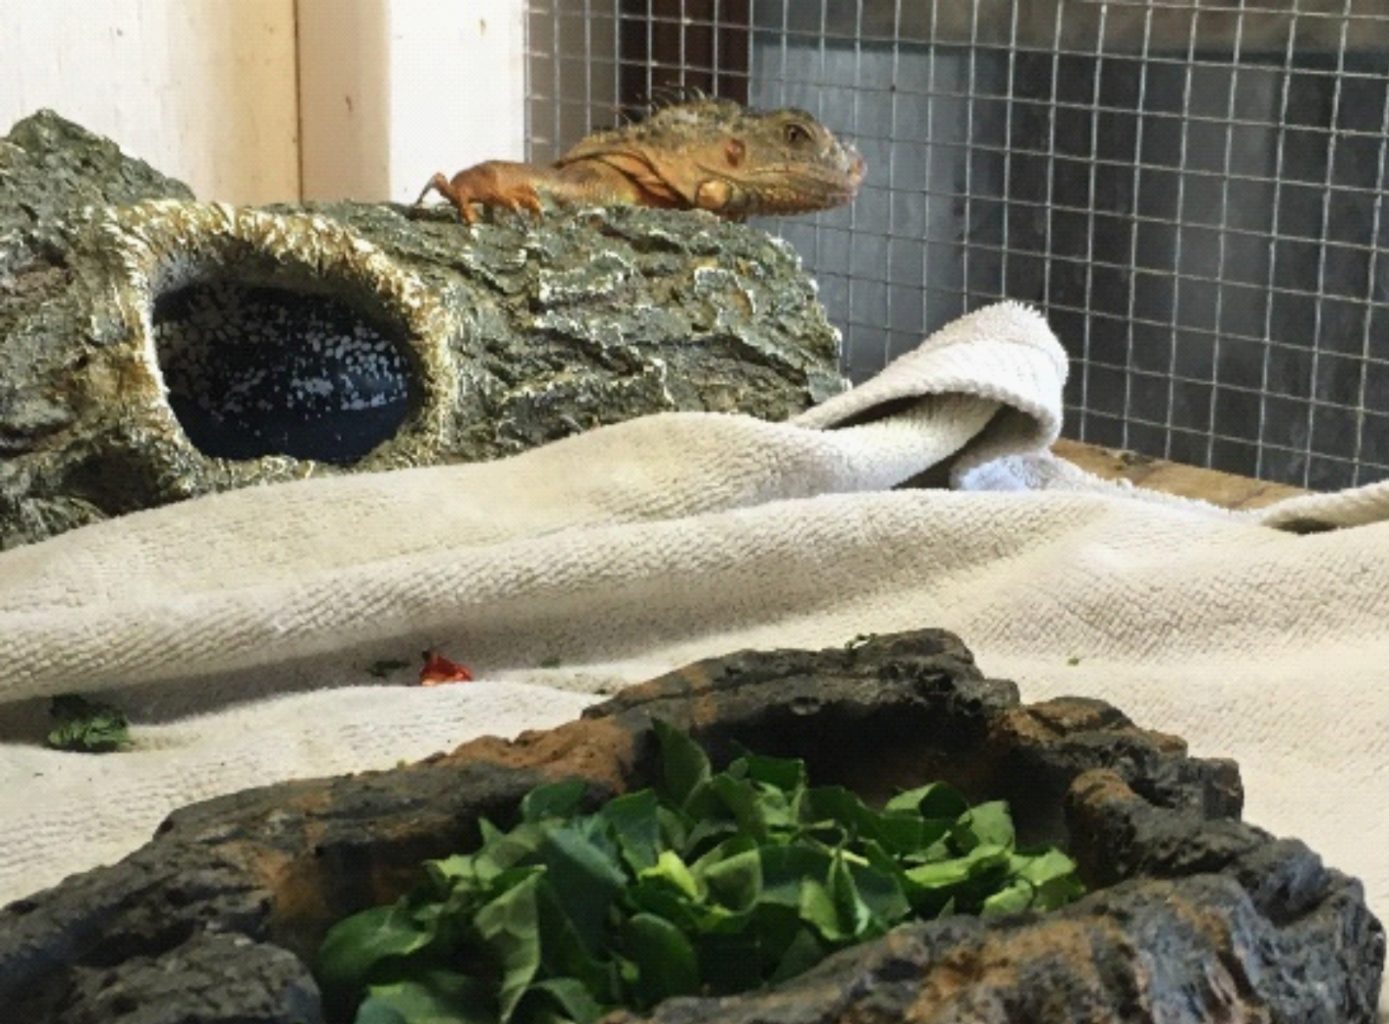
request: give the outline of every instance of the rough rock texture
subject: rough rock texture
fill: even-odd
[[[839,341],[792,249],[762,233],[700,213],[621,208],[551,212],[539,222],[508,214],[466,229],[448,209],[418,213],[396,206],[347,203],[253,209],[194,203],[186,188],[50,112],[18,123],[0,145],[0,548],[36,540],[86,522],[246,483],[327,473],[496,457],[593,426],[668,410],[738,411],[780,420],[842,389],[837,362]]]
[[[813,777],[878,796],[932,777],[952,781],[973,796],[1010,799],[1024,840],[1065,843],[1095,892],[1059,912],[980,920],[960,917],[903,926],[882,940],[842,952],[801,977],[764,992],[733,998],[669,1000],[646,1019],[668,1023],[848,1024],[1004,1022],[1371,1022],[1383,966],[1385,933],[1364,905],[1360,887],[1295,840],[1280,840],[1238,820],[1243,795],[1233,763],[1189,758],[1180,739],[1142,730],[1103,702],[1065,699],[1022,707],[1013,684],[983,678],[965,648],[950,634],[927,630],[824,651],[746,652],[689,666],[596,707],[575,723],[508,742],[487,738],[399,770],[260,788],[195,805],[172,815],[152,842],[116,865],[80,874],[0,912],[0,1019],[32,1021],[320,1021],[316,989],[295,958],[310,956],[331,922],[366,906],[394,899],[418,877],[418,862],[475,843],[480,815],[505,823],[523,793],[540,779],[579,776],[590,780],[592,799],[646,783],[655,765],[653,714],[690,729],[720,759],[739,747],[806,757]]]

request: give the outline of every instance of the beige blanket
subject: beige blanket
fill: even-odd
[[[205,498],[96,525],[0,555],[0,899],[12,898],[137,847],[173,806],[258,783],[388,765],[489,733],[508,734],[569,719],[598,695],[699,657],[751,646],[841,644],[857,634],[934,625],[957,631],[989,674],[1017,679],[1027,700],[1074,692],[1111,699],[1142,724],[1187,736],[1197,754],[1234,756],[1243,767],[1250,821],[1306,840],[1333,864],[1362,877],[1378,915],[1389,916],[1389,489],[1375,486],[1249,517],[1100,482],[1044,454],[1058,430],[1065,356],[1041,319],[1019,305],[1000,305],[977,312],[943,330],[867,384],[786,425],[712,414],[659,415],[588,433],[500,462],[291,483]],[[36,745],[46,694],[112,689],[137,719],[135,751],[99,757],[51,752]],[[425,646],[469,664],[483,683],[422,689],[408,686]],[[952,466],[951,490],[891,489],[942,461]],[[1302,537],[1269,524],[1314,517],[1341,528]],[[411,661],[383,682],[367,672],[381,658]]]

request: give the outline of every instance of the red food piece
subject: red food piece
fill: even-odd
[[[472,681],[474,677],[467,667],[451,660],[434,651],[426,651],[425,662],[420,671],[418,683],[422,686],[431,686],[449,683]]]

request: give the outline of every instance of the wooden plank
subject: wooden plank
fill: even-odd
[[[1137,486],[1160,492],[1204,500],[1230,509],[1250,509],[1263,507],[1285,498],[1308,493],[1300,488],[1172,462],[1128,451],[1107,448],[1061,438],[1052,448],[1054,454],[1102,478],[1128,480]]]
[[[523,0],[473,0],[444,4],[428,0],[297,0],[303,189],[304,199],[412,202],[434,172],[452,173],[487,159],[522,159],[525,139],[525,5]]]
[[[385,199],[390,191],[389,21],[386,0],[365,0],[343,5],[334,0],[297,0],[298,76],[302,189],[302,199],[320,201]]]

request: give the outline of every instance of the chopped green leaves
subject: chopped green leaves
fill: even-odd
[[[477,934],[487,950],[493,957],[500,979],[498,998],[499,1019],[506,1024],[541,966],[539,918],[537,892],[543,870],[531,870],[514,886],[503,891],[479,910],[473,919]]]
[[[710,762],[704,752],[693,739],[663,721],[657,720],[654,724],[654,730],[661,747],[662,759],[662,777],[658,793],[665,802],[681,807],[687,804],[695,793],[708,782],[711,776]]]
[[[979,845],[1010,846],[1014,840],[1014,830],[1007,804],[1001,801],[993,801],[975,806],[962,815],[951,832],[952,838],[959,846],[967,851]]]
[[[581,780],[568,780],[539,786],[522,799],[520,808],[522,820],[526,822],[538,822],[551,818],[564,818],[575,813],[583,797],[587,787]]]
[[[437,970],[420,972],[419,978],[372,987],[357,1013],[356,1024],[491,1024],[497,1018],[481,982],[476,979],[452,972]]]
[[[666,997],[698,993],[700,986],[700,971],[695,948],[684,931],[666,919],[643,911],[629,918],[624,927],[624,942],[628,955],[637,968],[636,994],[643,1005],[653,1005]]]
[[[416,920],[409,903],[403,901],[390,906],[372,908],[340,921],[330,929],[320,950],[318,971],[321,984],[326,988],[355,992],[363,989],[379,967],[425,948],[434,939],[434,929]]]
[[[379,659],[371,663],[367,669],[368,673],[377,679],[385,679],[394,672],[409,667],[410,663],[404,660],[396,659]]]
[[[103,753],[118,750],[129,744],[128,722],[124,713],[113,706],[77,695],[70,694],[53,697],[50,703],[49,714],[56,723],[46,736],[46,745],[59,750],[92,753]]]
[[[656,794],[649,789],[616,797],[607,802],[597,816],[609,826],[629,871],[639,874],[658,863],[662,854],[662,832],[659,811],[660,805]]]
[[[965,912],[989,915],[1052,909],[1082,894],[1073,861],[1060,851],[1019,852],[1007,806],[993,801],[970,807],[958,790],[937,782],[904,792],[877,810],[843,787],[811,788],[803,761],[746,754],[715,773],[705,752],[681,731],[657,721],[661,763],[658,786],[616,797],[591,814],[582,808],[587,786],[576,779],[537,787],[520,803],[518,824],[506,831],[484,821],[480,848],[427,863],[425,882],[396,905],[367,910],[335,925],[322,946],[317,973],[331,1006],[358,1006],[355,1024],[591,1024],[619,1005],[643,1010],[672,995],[734,993],[796,976],[838,948],[878,936],[905,919]]]

